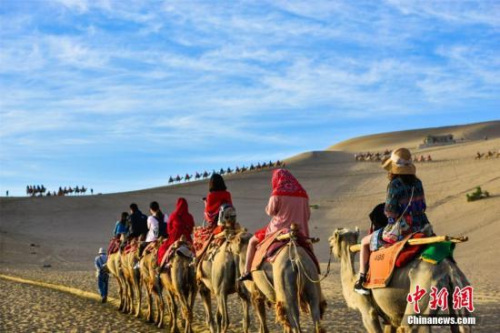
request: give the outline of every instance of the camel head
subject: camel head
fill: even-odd
[[[341,258],[342,249],[351,245],[357,244],[359,235],[359,229],[357,226],[354,231],[347,229],[343,228],[339,228],[335,230],[333,234],[329,239],[330,245],[332,248],[333,253],[337,258]]]
[[[234,253],[238,255],[242,253],[246,254],[246,249],[250,239],[252,236],[252,234],[248,232],[246,228],[242,228],[237,232],[231,241],[231,246],[232,248]]]

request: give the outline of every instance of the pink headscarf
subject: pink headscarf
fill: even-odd
[[[284,169],[278,169],[273,171],[272,182],[272,196],[286,196],[301,197],[308,198],[307,192],[305,190],[298,181],[288,170]]]

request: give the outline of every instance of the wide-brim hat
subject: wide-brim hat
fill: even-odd
[[[104,248],[100,247],[102,248],[99,248],[99,250],[98,254],[106,254],[106,250],[105,252]]]
[[[408,175],[416,175],[416,168],[412,161],[411,153],[408,149],[404,148],[400,148],[393,151],[390,157],[383,160],[382,163],[382,167],[389,172],[393,174]]]

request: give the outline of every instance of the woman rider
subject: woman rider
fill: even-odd
[[[364,237],[361,242],[359,278],[354,287],[355,291],[364,295],[369,294],[369,290],[363,287],[363,283],[366,282],[366,276],[367,268],[371,251],[376,251],[381,247],[389,245],[401,240],[408,234],[421,231],[429,222],[425,213],[426,205],[423,186],[421,181],[416,176],[416,168],[412,161],[412,157],[410,151],[405,148],[400,148],[392,152],[391,157],[381,163],[383,168],[388,171],[389,182],[387,190],[384,212],[388,219],[388,228],[399,220],[402,225],[406,224],[408,228],[400,234],[398,238],[392,237],[390,233],[384,233],[385,228],[381,228]]]
[[[287,169],[278,169],[273,172],[272,179],[272,193],[265,211],[272,218],[267,226],[257,231],[254,236],[250,239],[247,252],[246,261],[246,270],[239,279],[240,281],[251,280],[251,268],[257,245],[264,240],[265,237],[284,228],[290,228],[292,223],[296,223],[299,227],[300,233],[309,238],[309,232],[308,223],[310,216],[310,210],[308,196],[305,190],[294,176]]]
[[[209,192],[206,198],[203,199],[205,203],[204,218],[206,226],[202,228],[198,228],[195,232],[193,245],[196,251],[202,250],[204,242],[209,239],[216,229],[220,207],[224,204],[228,204],[232,205],[232,200],[230,192],[228,192],[223,177],[219,174],[214,173],[211,177],[209,183]]]
[[[163,242],[158,251],[158,262],[161,269],[168,257],[166,254],[173,243],[174,243],[183,236],[190,245],[192,242],[191,236],[194,226],[194,221],[193,216],[189,213],[187,200],[182,197],[178,199],[176,209],[171,214],[167,223],[168,235],[168,239]]]

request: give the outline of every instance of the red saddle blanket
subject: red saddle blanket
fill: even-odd
[[[108,256],[111,254],[118,252],[120,247],[121,242],[120,239],[114,238],[112,238],[108,246],[107,254]]]
[[[386,287],[390,281],[395,268],[403,267],[418,255],[423,246],[407,246],[408,240],[412,238],[422,238],[426,236],[421,233],[418,233],[409,235],[401,241],[387,247],[378,250],[371,253],[370,257],[368,274],[367,275],[367,282],[364,283],[364,287],[369,289]]]
[[[264,261],[274,262],[274,260],[277,256],[286,246],[289,242],[289,240],[277,240],[278,236],[285,234],[290,230],[282,229],[267,236],[257,247],[255,255],[252,264],[251,271],[258,270]],[[317,268],[319,274],[320,272],[319,263],[313,251],[312,245],[308,241],[307,237],[299,235],[297,239],[297,245],[303,248],[309,255],[314,262]]]

